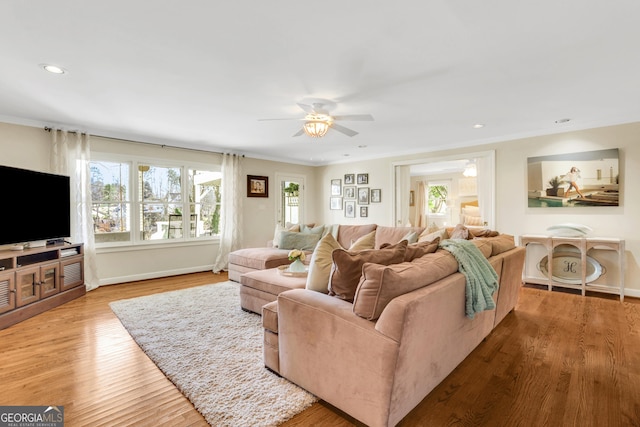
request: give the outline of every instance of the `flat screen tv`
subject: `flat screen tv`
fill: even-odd
[[[68,238],[70,234],[70,180],[68,176],[46,173],[0,165],[0,176],[2,204],[0,211],[0,245],[15,244]]]

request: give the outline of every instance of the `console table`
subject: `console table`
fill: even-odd
[[[525,267],[523,273],[523,282],[546,285],[550,291],[555,287],[560,287],[580,290],[583,296],[589,291],[619,294],[620,301],[624,301],[625,240],[616,238],[565,237],[541,235],[521,235],[520,240],[520,245],[526,247]],[[613,258],[606,253],[614,254]]]
[[[17,251],[8,250],[0,251],[0,330],[84,295],[86,291],[84,284],[84,260],[82,244],[67,244]]]

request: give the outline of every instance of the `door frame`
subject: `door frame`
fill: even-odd
[[[306,219],[304,207],[306,180],[306,175],[280,172],[276,172],[275,177],[274,194],[276,196],[275,211],[276,224],[280,224],[284,226],[282,222],[283,215],[281,202],[283,199],[283,188],[282,181],[293,181],[299,183],[299,209],[298,216],[300,223],[304,223]]]

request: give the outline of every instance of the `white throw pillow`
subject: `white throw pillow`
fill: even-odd
[[[309,264],[306,286],[307,289],[323,293],[328,293],[328,284],[332,266],[332,252],[336,249],[342,249],[341,245],[336,240],[331,233],[324,235],[315,248],[311,257]]]
[[[351,241],[351,246],[349,247],[349,251],[357,251],[369,249],[374,249],[375,245],[375,236],[376,232],[375,230],[363,236],[362,236],[355,241]]]

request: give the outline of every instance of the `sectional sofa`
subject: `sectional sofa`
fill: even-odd
[[[490,296],[494,307],[470,313],[468,304],[469,284],[454,255],[437,246],[442,236],[408,245],[411,234],[421,231],[403,228],[375,227],[374,249],[351,251],[344,249],[371,235],[355,228],[344,228],[334,243],[322,248],[333,236],[324,236],[311,257],[310,271],[321,253],[331,253],[336,263],[336,254],[355,264],[356,269],[333,264],[325,289],[318,289],[311,277],[290,277],[279,275],[276,268],[247,272],[241,276],[241,293],[246,296],[241,303],[246,310],[254,311],[260,306],[264,329],[264,358],[265,366],[369,426],[392,426],[397,424],[432,390],[463,361],[516,305],[520,289],[525,249],[515,246],[513,237],[504,235],[472,239],[472,243],[493,268],[499,289]],[[333,284],[337,268],[341,268],[344,276],[359,270],[354,289]],[[342,249],[330,249],[338,243]],[[401,262],[385,262],[391,258]]]

